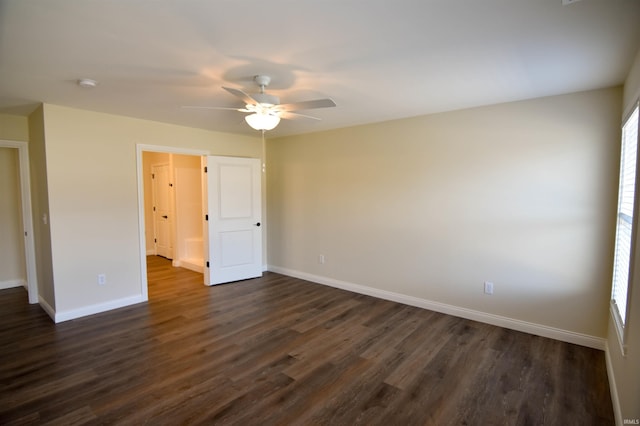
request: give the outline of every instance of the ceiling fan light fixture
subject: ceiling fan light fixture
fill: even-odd
[[[262,131],[274,129],[279,123],[281,118],[287,119],[304,118],[319,120],[319,118],[297,113],[296,110],[303,110],[320,108],[335,107],[336,103],[330,98],[296,102],[295,103],[281,104],[279,98],[276,96],[264,93],[264,89],[270,83],[270,77],[262,75],[254,76],[255,82],[260,86],[260,93],[253,94],[249,95],[242,90],[223,86],[223,89],[244,101],[244,108],[214,107],[187,107],[190,108],[201,108],[212,109],[233,110],[250,114],[245,116],[245,120],[250,127],[256,130]]]
[[[258,113],[254,113],[244,117],[249,126],[256,130],[272,130],[278,125],[280,121],[280,117],[276,115],[271,114]]]

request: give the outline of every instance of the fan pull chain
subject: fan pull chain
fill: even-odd
[[[266,150],[265,133],[265,129],[261,130],[262,138],[262,172],[266,174]]]

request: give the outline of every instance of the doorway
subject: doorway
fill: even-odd
[[[203,232],[203,197],[202,156],[157,152],[144,152],[142,161],[143,165],[143,174],[146,254],[160,256],[173,261],[172,266],[181,267],[202,273],[204,265],[203,247],[204,243]]]
[[[147,256],[160,255],[172,260],[172,267],[183,267],[202,273],[204,261],[186,257],[193,256],[193,251],[188,253],[186,240],[190,240],[192,246],[199,239],[201,248],[203,243],[202,223],[203,219],[202,200],[202,158],[209,153],[205,151],[150,145],[137,145],[139,223],[140,237],[141,293],[144,300],[148,300]],[[189,181],[183,177],[183,169],[191,170],[190,176],[196,176],[195,181]],[[160,176],[156,175],[157,182],[153,183],[152,174],[159,172]],[[185,188],[189,187],[190,196],[184,196]],[[154,186],[158,186],[158,193],[154,194]],[[158,247],[158,233],[162,233]],[[161,209],[156,205],[159,200]],[[165,187],[162,192],[160,186]]]
[[[202,157],[198,156],[172,153],[143,152],[143,170],[146,230],[145,235],[147,255],[155,255],[164,257],[173,261],[173,266],[186,268],[202,274],[204,265],[203,247],[204,243],[203,232],[203,196]]]
[[[2,250],[3,255],[0,261],[2,274],[0,278],[0,288],[23,286],[27,289],[29,303],[34,304],[39,302],[36,272],[35,250],[31,203],[29,171],[28,146],[26,142],[21,142],[0,140],[0,191],[3,202],[0,211],[0,225],[3,229]]]
[[[145,145],[137,145],[141,279],[141,296],[148,301],[147,255],[159,255],[156,227],[160,229],[166,224],[154,222],[154,211],[171,223],[168,232],[172,248],[173,266],[180,266],[203,273],[203,284],[211,285],[237,281],[262,275],[262,185],[259,159],[251,158],[209,156],[198,151]],[[151,179],[152,169],[162,174],[163,164],[168,164],[169,211],[165,213],[150,201],[152,189]]]

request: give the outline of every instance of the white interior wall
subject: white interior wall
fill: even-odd
[[[615,218],[621,88],[614,88],[505,104],[271,140],[268,144],[269,245],[268,258],[270,269],[330,284],[421,304],[487,320],[507,320],[506,325],[521,325],[604,347],[608,311]],[[493,296],[483,294],[483,281],[495,282]]]
[[[613,318],[609,318],[607,345],[607,363],[610,385],[613,397],[614,409],[618,424],[622,424],[624,419],[635,420],[640,419],[640,245],[640,230],[636,230],[635,243],[635,259],[632,259],[632,272],[629,287],[629,298],[630,314],[627,318],[626,331],[626,353],[622,354],[621,345],[615,327]],[[622,126],[622,121],[638,101],[640,97],[640,51],[638,51],[632,68],[625,82],[622,114],[618,118],[618,124]],[[620,138],[615,144],[620,147]],[[638,197],[638,188],[636,188],[636,197]]]
[[[175,197],[176,237],[176,264],[202,273],[203,266],[203,221],[201,157],[173,154]]]
[[[0,113],[0,139],[12,141],[16,141],[29,142],[29,123],[27,117]]]
[[[36,270],[39,304],[53,317],[56,311],[56,293],[53,263],[54,254],[52,244],[50,205],[49,201],[50,197],[48,183],[48,165],[46,141],[45,116],[44,106],[40,105],[28,118],[28,135],[32,211],[35,245]]]
[[[143,260],[140,256],[136,150],[138,145],[174,147],[178,144],[185,149],[203,150],[214,155],[225,155],[261,158],[260,137],[233,135],[45,104],[44,111],[46,122],[46,164],[50,205],[51,242],[54,255],[51,263],[55,278],[56,319],[60,321],[144,300]],[[97,274],[106,274],[107,282],[104,286],[97,285]]]

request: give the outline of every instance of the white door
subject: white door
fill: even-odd
[[[207,199],[208,217],[206,234],[208,241],[206,249],[210,268],[205,268],[205,284],[213,285],[262,276],[261,180],[260,159],[208,156],[207,161]]]
[[[169,174],[169,164],[160,164],[152,166],[153,198],[154,212],[153,210],[154,222],[154,237],[156,249],[156,254],[171,259],[173,258],[172,235],[171,192],[171,186]]]

